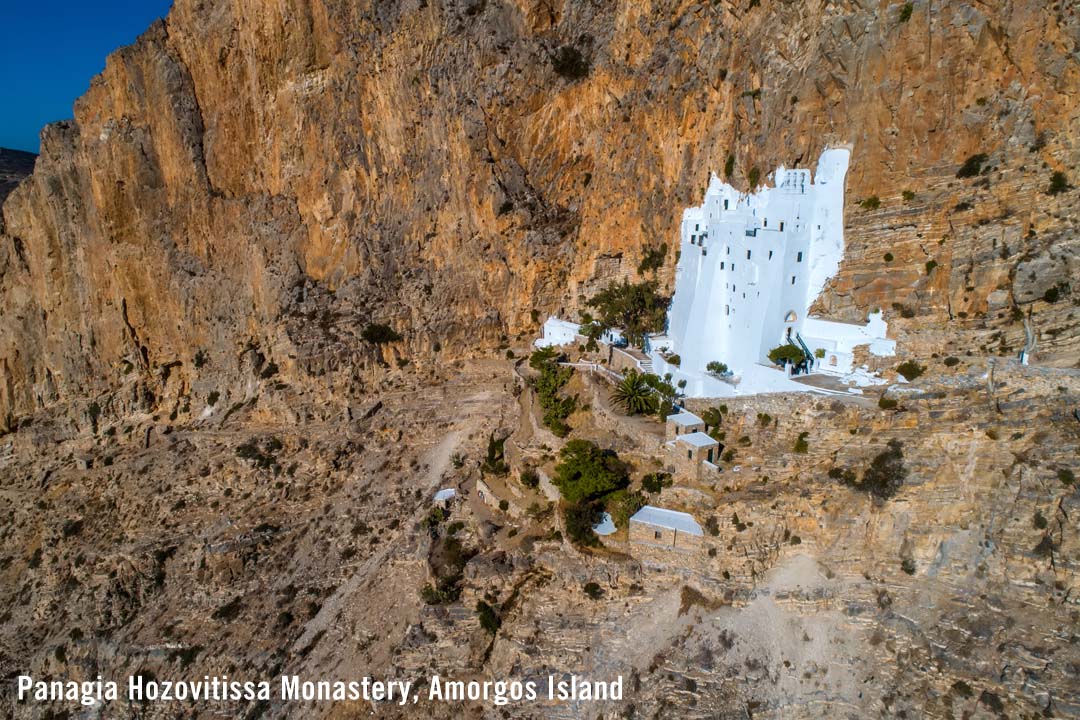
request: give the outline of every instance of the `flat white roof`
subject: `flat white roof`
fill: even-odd
[[[445,501],[453,499],[457,493],[455,488],[446,488],[438,491],[434,496],[434,501]]]
[[[600,522],[593,526],[593,530],[597,535],[604,536],[610,535],[616,532],[616,527],[610,514],[603,511]]]
[[[710,436],[702,432],[691,433],[677,436],[675,440],[697,447],[707,447],[719,444],[718,442]]]
[[[692,413],[684,410],[678,413],[668,416],[667,420],[674,422],[679,425],[688,426],[705,423],[702,419]]]
[[[687,513],[646,505],[639,510],[635,515],[631,517],[630,522],[639,522],[651,525],[662,527],[697,536],[703,536],[702,529],[691,515]]]

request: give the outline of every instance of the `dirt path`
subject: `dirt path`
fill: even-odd
[[[302,653],[337,620],[346,601],[366,584],[371,582],[378,568],[386,564],[391,554],[402,548],[397,542],[385,542],[380,549],[358,566],[348,580],[337,588],[333,595],[324,603],[319,611],[306,625],[304,633],[294,642],[293,650]],[[421,521],[430,509],[427,499],[437,487],[451,460],[452,454],[457,446],[463,430],[457,429],[447,434],[426,456],[429,469],[421,487],[425,494],[425,499],[401,526],[407,528]]]

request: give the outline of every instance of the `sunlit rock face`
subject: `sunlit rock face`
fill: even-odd
[[[0,265],[0,420],[6,425],[45,406],[95,395],[120,409],[183,406],[182,397],[231,387],[246,393],[258,357],[276,363],[283,378],[312,389],[360,387],[410,357],[414,368],[500,345],[503,336],[534,332],[549,313],[572,319],[588,297],[615,279],[635,279],[643,251],[679,236],[682,208],[699,204],[706,179],[733,158],[730,184],[746,192],[755,169],[807,166],[823,147],[850,146],[844,260],[817,300],[821,316],[860,322],[879,307],[899,341],[913,353],[1018,350],[1028,309],[1039,341],[1036,362],[1073,365],[1078,348],[1068,301],[1043,299],[1076,273],[1075,192],[1044,201],[1050,171],[1079,165],[1071,132],[1077,111],[1076,14],[1030,3],[1020,6],[918,5],[910,19],[856,3],[679,4],[518,2],[381,3],[293,0],[279,4],[178,0],[167,18],[110,59],[68,121],[46,129],[35,173],[4,203]],[[371,321],[392,324],[405,339],[376,349],[359,338]],[[980,176],[958,180],[956,168],[979,151],[989,156]],[[658,273],[663,290],[673,290],[674,250]],[[876,211],[856,205],[870,196],[881,197]]]

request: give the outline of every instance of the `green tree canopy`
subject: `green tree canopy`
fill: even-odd
[[[626,487],[629,483],[628,469],[625,463],[619,459],[615,451],[602,449],[590,441],[579,439],[569,440],[560,452],[561,462],[556,466],[553,481],[566,501],[575,504],[605,495],[610,492]]]
[[[646,334],[662,331],[665,327],[667,310],[671,300],[657,293],[657,281],[651,280],[632,284],[625,281],[610,285],[588,301],[587,305],[596,309],[599,315],[597,322],[605,329],[620,328],[629,342],[638,346],[643,345]]]

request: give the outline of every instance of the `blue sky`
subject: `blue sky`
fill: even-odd
[[[156,19],[165,15],[172,0],[4,0],[0,15],[0,147],[38,152],[40,128],[50,122],[71,118],[73,102],[88,89],[91,78],[104,69],[105,58],[112,50],[132,42]]]

